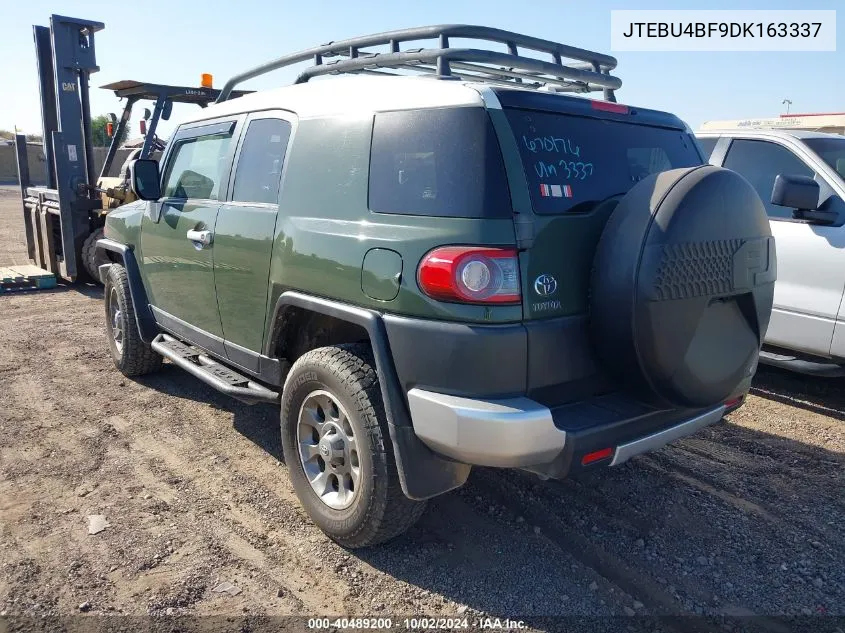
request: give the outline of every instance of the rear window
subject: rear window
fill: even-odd
[[[534,210],[540,214],[555,214],[588,212],[603,200],[618,194],[624,194],[637,182],[653,173],[701,164],[701,157],[691,136],[683,131],[609,120],[507,108],[506,113],[516,137],[529,186]]]
[[[375,117],[371,155],[369,190],[369,208],[375,212],[414,215],[472,218],[510,217],[512,212],[502,159],[489,116],[483,108],[465,107],[379,113]]]

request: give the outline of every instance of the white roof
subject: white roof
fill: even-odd
[[[789,137],[798,139],[819,138],[830,138],[843,139],[843,136],[839,134],[793,129],[745,129],[729,128],[727,129],[700,129],[695,132],[696,136],[723,136],[764,137]]]
[[[446,80],[414,76],[401,76],[385,77],[358,75],[332,77],[249,94],[217,104],[213,104],[182,120],[187,123],[238,113],[272,109],[282,109],[294,112],[301,118],[312,118],[333,115],[350,115],[395,110],[435,107],[460,106],[484,106],[480,91],[484,84],[473,84],[456,80]]]

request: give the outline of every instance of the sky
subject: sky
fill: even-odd
[[[615,73],[624,82],[616,97],[623,103],[673,112],[695,128],[707,120],[775,116],[785,111],[784,99],[791,100],[791,112],[845,112],[845,9],[836,16],[838,51],[793,53],[759,52],[704,53],[618,52],[610,50],[610,10],[615,9],[844,9],[843,0],[810,0],[800,3],[784,0],[746,0],[740,4],[727,0],[553,0],[526,2],[495,0],[371,0],[355,2],[291,2],[280,0],[146,0],[136,3],[95,0],[0,0],[0,21],[3,25],[0,53],[0,129],[18,128],[28,133],[41,133],[36,65],[31,25],[48,25],[52,13],[105,22],[105,29],[96,35],[96,55],[100,71],[91,77],[93,116],[123,109],[115,95],[98,87],[122,79],[179,85],[199,85],[201,72],[213,73],[215,87],[221,87],[229,76],[273,58],[330,41],[393,29],[444,23],[465,23],[499,27],[615,55],[619,62]],[[297,73],[287,68],[243,84],[248,89],[264,89],[288,84]],[[180,105],[160,130],[164,136],[192,106]],[[138,122],[133,120],[130,136],[138,136]]]

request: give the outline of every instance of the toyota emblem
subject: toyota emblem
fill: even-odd
[[[541,274],[534,280],[534,289],[537,294],[544,297],[552,295],[557,291],[557,281],[553,276],[546,274]]]

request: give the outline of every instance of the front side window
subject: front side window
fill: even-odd
[[[283,163],[291,129],[290,123],[280,119],[258,119],[250,122],[240,152],[237,164],[232,197],[233,201],[260,203],[277,204]]]
[[[753,186],[762,200],[770,218],[780,218],[793,219],[793,209],[772,204],[771,199],[775,178],[781,174],[814,177],[814,171],[785,147],[768,141],[738,139],[732,141],[723,166],[740,174]]]
[[[218,133],[177,140],[167,167],[164,180],[163,195],[166,197],[188,199],[218,199],[221,183],[225,179],[228,169],[229,148],[232,138],[231,131]]]

